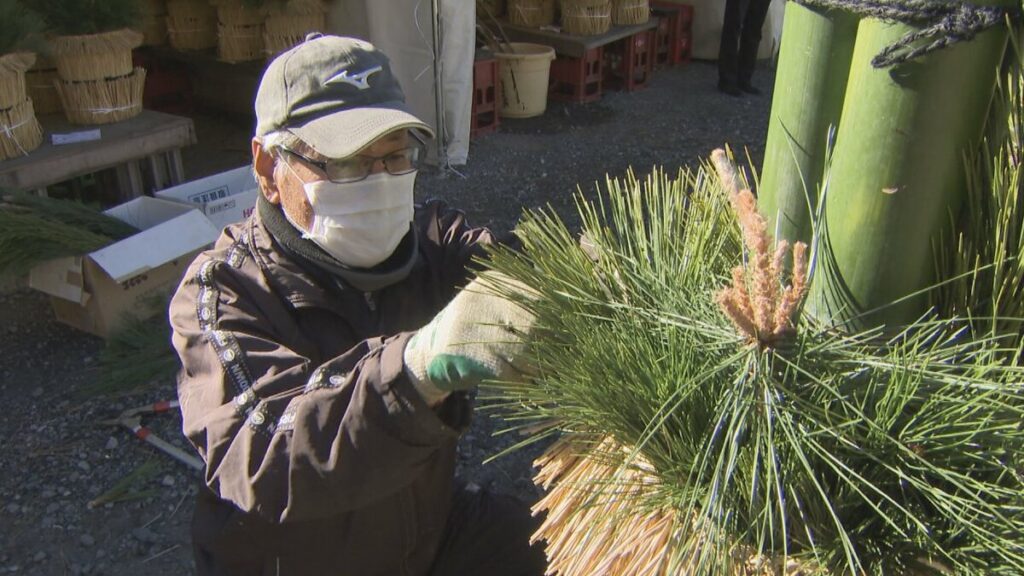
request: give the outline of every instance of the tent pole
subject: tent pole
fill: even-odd
[[[442,25],[443,21],[439,4],[440,0],[431,0],[432,14],[433,18],[432,27],[434,70],[435,81],[434,86],[437,124],[436,129],[438,137],[438,158],[439,166],[444,167],[448,165],[447,145],[448,141],[446,128],[443,80]]]

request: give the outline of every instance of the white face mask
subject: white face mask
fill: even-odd
[[[312,241],[343,264],[359,268],[370,268],[384,261],[391,255],[408,232],[413,218],[415,172],[397,176],[385,172],[372,175],[361,181],[352,183],[335,183],[327,180],[304,183],[303,187],[313,211],[313,221],[309,231],[303,231],[303,237]],[[302,227],[296,225],[289,216],[288,220],[302,232]]]

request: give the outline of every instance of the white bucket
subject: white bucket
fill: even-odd
[[[533,117],[543,114],[546,108],[551,61],[555,60],[555,52],[553,48],[545,45],[526,43],[510,43],[502,46],[508,47],[508,51],[494,53],[498,61],[501,86],[501,98],[499,114],[503,117],[522,118]]]

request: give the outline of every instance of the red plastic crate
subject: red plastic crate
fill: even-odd
[[[665,10],[668,14],[664,17],[665,22],[659,21],[656,55],[656,64],[674,65],[689,62],[692,43],[692,25],[694,13],[694,9],[692,5],[674,3],[655,0],[651,2],[652,8]],[[664,23],[664,32],[662,27]]]
[[[476,59],[474,63],[473,86],[473,96],[471,110],[471,122],[470,137],[474,138],[482,134],[496,131],[500,123],[496,97],[499,92],[498,64],[496,58]]]
[[[581,103],[594,101],[600,99],[602,95],[604,55],[603,47],[596,47],[586,51],[582,58],[558,57],[552,62],[550,71],[551,77],[549,93],[552,99]]]
[[[191,114],[194,109],[193,92],[188,70],[184,64],[159,59],[146,49],[135,49],[133,53],[133,65],[146,68],[146,76],[143,92],[143,108],[174,114]]]
[[[654,31],[641,31],[631,36],[610,44],[606,50],[606,67],[607,73],[605,81],[607,86],[621,89],[627,91],[633,91],[646,87],[652,74],[654,53],[654,43],[655,35]]]

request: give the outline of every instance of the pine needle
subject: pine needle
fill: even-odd
[[[154,460],[148,460],[121,479],[105,492],[88,502],[88,507],[92,509],[106,504],[136,500],[150,497],[156,495],[159,491],[151,489],[139,491],[138,487],[144,484],[155,476],[158,471],[158,463]]]

